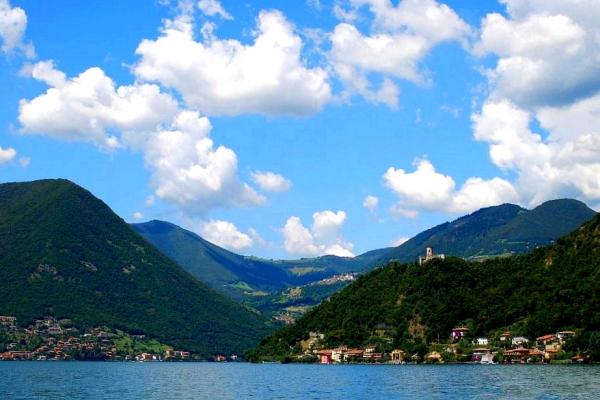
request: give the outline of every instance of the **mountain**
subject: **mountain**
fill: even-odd
[[[377,258],[375,255],[361,256],[350,258],[327,256],[294,260],[271,260],[239,255],[212,244],[194,233],[167,222],[154,220],[149,222],[130,225],[141,235],[193,275],[213,288],[237,299],[258,297],[265,292],[276,292],[294,286],[306,285],[337,274],[363,269],[369,263]]]
[[[334,284],[318,284],[325,278],[348,273],[365,273],[392,260],[412,262],[425,253],[426,247],[433,247],[435,251],[460,257],[484,259],[493,256],[516,253],[524,253],[541,246],[547,245],[591,218],[596,213],[580,201],[565,199],[550,201],[530,210],[511,204],[506,204],[485,208],[451,222],[447,222],[422,232],[398,247],[378,249],[351,258],[328,255],[319,257],[294,260],[272,260],[238,255],[217,246],[188,231],[167,222],[155,221],[132,225],[135,230],[190,273],[213,288],[237,300],[242,300],[267,315],[284,315],[296,317],[347,285],[351,281],[341,281]]]
[[[194,233],[167,222],[153,220],[147,223],[131,224],[134,229],[168,256],[185,268],[188,272],[212,287],[237,298],[242,292],[267,291],[274,291],[296,284],[301,284],[302,280],[295,277],[283,269],[271,263],[252,257],[246,257],[230,252],[207,241]]]
[[[550,246],[538,249],[528,254],[471,262],[452,257],[442,260],[436,259],[421,265],[394,262],[361,277],[352,284],[308,312],[294,324],[278,331],[262,341],[260,346],[248,355],[254,360],[282,358],[298,352],[301,340],[308,338],[311,331],[325,334],[324,347],[335,346],[343,343],[349,346],[364,346],[368,343],[376,343],[382,347],[412,349],[421,344],[447,337],[454,326],[467,326],[475,337],[481,336],[495,337],[506,328],[515,333],[533,338],[566,329],[579,331],[579,346],[582,351],[597,342],[600,337],[600,215],[596,217]],[[550,203],[540,211],[550,212],[557,203]],[[504,216],[517,211],[506,208]]]
[[[513,204],[505,204],[481,209],[471,214],[434,227],[417,235],[401,245],[384,253],[380,259],[383,262],[393,259],[404,262],[414,261],[424,254],[426,248],[431,247],[438,253],[467,258],[477,258],[517,253],[525,253],[538,247],[550,244],[559,237],[565,235],[593,217],[596,213],[580,201],[569,199],[560,199],[546,202],[531,210],[525,209]]]
[[[134,333],[143,333],[162,342],[206,356],[218,353],[240,352],[254,345],[270,329],[262,317],[212,290],[189,274],[140,236],[105,204],[89,192],[66,180],[44,180],[27,183],[9,183],[0,185],[0,314],[17,316],[21,324],[46,315],[71,319],[80,327],[106,326]]]

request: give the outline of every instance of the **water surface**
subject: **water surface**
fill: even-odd
[[[383,365],[378,366],[358,365],[291,365],[231,363],[126,363],[94,362],[0,362],[0,399],[205,399],[322,399],[412,399],[416,398],[437,399],[587,399],[600,398],[600,366],[482,365],[405,365],[401,366]]]

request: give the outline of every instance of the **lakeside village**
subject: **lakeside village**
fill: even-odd
[[[325,338],[323,334],[316,332],[311,332],[308,339],[300,342],[295,362],[315,362],[323,364],[356,363],[390,363],[395,364],[418,363],[452,363],[456,362],[489,364],[504,363],[541,363],[564,364],[590,362],[589,357],[571,349],[568,342],[578,336],[576,331],[563,331],[544,335],[534,340],[505,331],[491,338],[483,337],[471,338],[469,327],[459,326],[451,330],[448,343],[434,343],[424,347],[421,351],[410,354],[400,348],[390,349],[394,339],[386,336],[386,325],[380,325],[374,331],[377,344],[371,344],[361,348],[352,348],[342,345],[332,349],[322,348],[321,343]],[[425,256],[418,257],[420,266],[433,259],[445,259],[445,254],[434,254],[432,248],[427,248]]]
[[[130,335],[121,331],[97,327],[80,332],[69,319],[57,319],[50,317],[46,317],[25,328],[17,326],[17,318],[13,316],[0,316],[0,361],[31,360],[76,360],[99,361],[196,361],[200,360],[188,351],[176,350],[153,339],[149,339],[143,335]],[[220,354],[213,357],[212,361],[222,362],[227,361],[238,361],[238,355],[227,356]]]
[[[386,352],[385,345],[377,344],[371,344],[361,348],[352,348],[342,345],[332,349],[323,348],[320,344],[325,338],[323,334],[315,332],[311,332],[308,339],[300,342],[300,347],[305,350],[296,356],[296,360],[289,360],[300,362],[314,362],[324,364],[363,363],[413,364],[420,363],[471,363],[486,364],[509,363],[547,363],[558,364],[585,363],[589,362],[588,357],[580,354],[571,355],[564,347],[566,342],[578,334],[573,331],[563,331],[538,337],[534,341],[522,336],[514,336],[509,330],[492,339],[481,337],[469,340],[469,327],[455,327],[451,332],[449,343],[434,343],[427,347],[427,353],[417,352],[410,354],[399,348]],[[386,338],[382,335],[383,342],[392,342],[391,338]]]

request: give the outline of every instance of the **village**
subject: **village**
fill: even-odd
[[[299,343],[304,351],[296,356],[298,362],[315,362],[323,364],[364,363],[412,364],[419,363],[463,363],[494,364],[503,363],[507,364],[542,363],[562,364],[575,363],[585,363],[589,361],[586,357],[580,354],[571,355],[562,348],[567,341],[578,334],[573,331],[563,331],[538,337],[534,340],[505,331],[493,338],[481,337],[470,339],[468,327],[460,326],[451,330],[447,343],[431,343],[427,348],[427,353],[419,352],[410,353],[400,348],[396,348],[386,352],[384,348],[390,346],[371,344],[361,348],[353,348],[343,345],[333,348],[322,348],[321,343],[325,338],[323,334],[316,332],[311,332],[308,339]]]
[[[82,332],[74,326],[72,320],[47,317],[37,320],[26,328],[19,327],[15,316],[0,316],[0,361],[34,360],[39,361],[75,360],[98,361],[192,361],[200,359],[188,351],[178,350],[142,335],[131,335],[121,331],[109,329],[105,327],[95,327]],[[210,360],[219,362],[230,361],[238,361],[238,355],[227,356],[218,353]]]

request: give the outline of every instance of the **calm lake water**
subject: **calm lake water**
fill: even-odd
[[[222,399],[321,399],[412,399],[416,398],[435,399],[589,399],[600,398],[600,366],[456,365],[435,366],[413,365],[398,366],[330,365],[257,365],[242,363],[110,363],[76,362],[0,362],[0,399]]]

